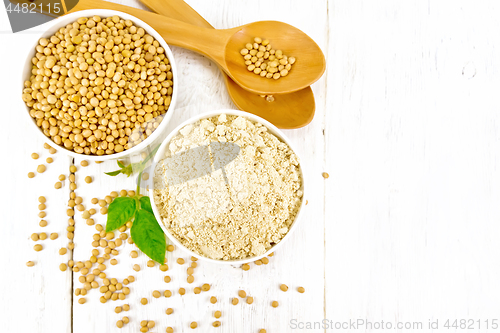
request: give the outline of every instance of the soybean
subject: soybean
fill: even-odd
[[[259,37],[255,37],[253,43],[247,43],[240,51],[248,70],[262,77],[277,79],[287,76],[293,65],[297,60],[293,57],[289,57],[280,50],[273,49],[268,39],[263,40]],[[274,101],[274,97],[271,95],[262,95],[260,96],[265,97],[268,102]]]

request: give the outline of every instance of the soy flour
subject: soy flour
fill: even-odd
[[[223,260],[242,259],[263,254],[285,236],[294,220],[302,200],[302,181],[299,169],[299,160],[290,147],[268,131],[264,125],[244,118],[222,114],[220,116],[202,120],[184,127],[170,142],[165,154],[165,158],[157,165],[154,178],[154,199],[159,211],[164,225],[184,246],[201,255],[209,258]],[[209,147],[211,142],[231,142],[240,147],[237,157],[222,168],[181,183],[168,184],[168,170],[174,170],[186,174],[196,174],[204,163],[214,163],[213,151],[199,147]],[[188,156],[187,150],[196,154],[180,160],[171,157]]]

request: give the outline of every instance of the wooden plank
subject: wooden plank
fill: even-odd
[[[243,328],[254,331],[264,327],[270,331],[286,331],[292,318],[323,316],[324,307],[323,301],[324,221],[323,181],[313,175],[320,173],[324,159],[323,136],[326,88],[324,78],[313,87],[317,100],[317,116],[307,128],[285,132],[297,146],[308,176],[309,202],[301,226],[267,266],[255,266],[247,273],[236,267],[223,267],[199,262],[194,274],[196,281],[191,285],[185,282],[187,265],[179,266],[174,261],[181,256],[189,263],[189,257],[179,250],[168,254],[170,270],[164,273],[155,268],[146,267],[147,258],[142,253],[136,260],[128,257],[134,246],[125,243],[117,257],[119,265],[111,266],[107,260],[107,276],[120,279],[133,274],[138,281],[130,285],[131,293],[125,301],[110,301],[104,305],[99,302],[100,293],[96,290],[90,290],[83,305],[77,303],[80,297],[72,296],[70,287],[81,288],[80,274],[62,273],[57,269],[63,258],[55,252],[67,242],[66,235],[67,218],[66,214],[69,181],[62,190],[52,189],[57,175],[64,173],[67,177],[71,160],[58,153],[55,161],[45,174],[32,180],[17,175],[7,179],[7,187],[13,189],[13,198],[20,198],[29,187],[29,210],[18,199],[12,200],[14,206],[7,216],[7,220],[17,220],[16,211],[22,211],[22,218],[35,228],[38,220],[34,220],[36,198],[43,192],[54,192],[48,201],[48,214],[58,221],[48,226],[58,226],[59,238],[55,241],[44,241],[48,248],[33,257],[32,241],[27,238],[31,232],[24,224],[2,224],[4,235],[16,235],[1,245],[3,252],[8,254],[13,246],[24,244],[23,259],[8,257],[2,260],[6,267],[15,267],[16,272],[32,272],[21,277],[12,275],[2,287],[1,294],[12,302],[2,304],[1,312],[16,320],[6,320],[8,331],[18,331],[17,323],[22,319],[25,326],[23,330],[41,332],[107,332],[116,329],[115,322],[124,315],[130,316],[131,323],[123,328],[121,332],[137,332],[139,320],[156,320],[158,331],[165,331],[166,326],[173,326],[177,332],[188,331],[190,321],[197,321],[201,330],[206,331],[212,326],[214,310],[223,311],[221,332],[231,332]],[[271,4],[260,2],[249,13],[245,7],[236,6],[228,1],[217,4],[219,11],[202,1],[190,1],[191,6],[207,14],[207,19],[219,27],[229,27],[256,20],[275,19],[296,25],[314,38],[322,47],[326,48],[326,2],[317,2],[310,6],[295,0],[291,7],[285,0]],[[233,107],[217,68],[208,60],[191,52],[175,48],[174,52],[179,68],[179,102],[166,134],[178,124],[192,116],[208,110]],[[101,198],[113,190],[134,188],[133,180],[122,177],[111,178],[102,173],[116,168],[114,162],[92,163],[86,168],[79,166],[80,160],[76,160],[77,195],[82,197],[86,208],[97,207],[90,204],[91,197]],[[91,244],[94,227],[88,226],[77,211],[74,241],[76,245],[73,255],[75,261],[88,259],[93,248]],[[39,148],[42,144],[26,131],[22,150],[8,145],[7,152],[16,161],[22,158],[26,165],[36,166],[28,157],[36,144]],[[242,301],[235,307],[229,303],[240,288],[256,299],[250,306]],[[20,37],[27,41],[18,54],[25,54],[32,43],[29,35],[7,35],[4,40],[11,45],[18,44]],[[7,59],[13,68],[20,68],[24,59],[2,52],[2,60]],[[151,293],[154,289],[162,291],[168,288],[175,294],[170,298],[153,299]],[[16,96],[16,88],[5,80],[1,80],[2,90],[9,96]],[[194,295],[192,289],[204,283],[212,284],[210,292]],[[131,311],[114,314],[114,307],[127,303],[131,305]],[[5,136],[12,142],[18,133],[15,127],[8,127]],[[20,109],[21,102],[13,98],[8,98],[7,108]],[[290,289],[286,294],[278,290],[281,283],[287,284]],[[27,260],[37,261],[37,265],[31,269],[24,266]],[[139,305],[139,299],[146,296],[151,303],[145,306]],[[93,218],[104,226],[105,216],[97,214]],[[93,184],[87,184],[82,180],[88,175],[95,177]],[[269,305],[272,300],[279,300],[280,306],[275,310]],[[178,293],[178,287],[186,287],[187,295],[181,297]],[[214,294],[220,301],[213,306],[208,300]],[[296,292],[297,286],[304,286],[307,291],[303,295]],[[131,269],[136,262],[142,266],[138,274]],[[167,273],[173,279],[168,285],[162,280]],[[167,307],[174,308],[174,315],[164,315]],[[15,114],[9,114],[7,120],[13,123]],[[2,166],[5,175],[13,171]],[[229,12],[231,15],[219,16],[220,12]],[[303,14],[315,20],[305,19]],[[138,5],[131,1],[125,3]]]
[[[122,277],[131,274],[138,280],[130,286],[132,293],[126,302],[117,301],[100,304],[94,290],[86,305],[74,304],[74,333],[87,331],[106,332],[114,326],[116,321],[124,315],[130,316],[132,322],[123,328],[121,332],[137,332],[140,320],[156,320],[157,331],[164,331],[167,326],[173,326],[176,332],[189,331],[188,324],[195,320],[202,331],[212,330],[213,312],[219,309],[222,313],[220,332],[232,332],[243,327],[252,332],[264,327],[270,331],[287,331],[290,319],[305,316],[323,316],[323,206],[323,181],[312,176],[321,171],[321,164],[313,161],[323,161],[323,127],[325,86],[323,81],[314,86],[317,99],[317,116],[311,125],[304,129],[287,132],[298,148],[309,176],[309,201],[302,225],[267,266],[254,266],[246,273],[238,267],[212,265],[198,261],[198,267],[195,271],[195,282],[191,285],[186,282],[186,265],[181,266],[175,263],[176,258],[182,257],[189,263],[189,257],[179,250],[168,254],[169,271],[164,273],[155,268],[146,267],[147,258],[142,253],[138,259],[130,259],[129,254],[134,247],[127,244],[118,256],[119,266],[108,268],[113,274]],[[169,130],[181,122],[198,113],[215,109],[233,107],[226,92],[218,69],[207,59],[189,51],[173,48],[175,59],[179,68],[179,100]],[[325,3],[310,6],[297,2],[288,9],[279,13],[277,4],[274,18],[296,25],[314,38],[322,46],[326,46],[326,12]],[[97,184],[101,185],[98,194],[102,196],[112,190],[118,190],[125,186],[122,178],[110,179],[101,173],[114,169],[113,162],[106,162],[97,166],[93,164],[81,172],[95,175],[96,179],[93,185],[81,185],[77,191],[87,201],[96,196]],[[221,19],[221,15],[210,15],[206,18],[220,28],[246,23],[238,21],[243,17],[249,21],[269,19],[263,8],[269,5],[261,2],[249,16],[244,7],[235,6],[230,1],[217,4],[220,12],[231,12],[231,16]],[[77,232],[77,247],[75,254],[83,253],[82,258],[89,257],[92,228],[85,226],[84,234]],[[256,299],[253,305],[248,305],[241,300],[238,306],[231,306],[230,302],[240,288]],[[117,315],[111,312],[115,305],[131,303],[131,312]],[[173,292],[173,297],[155,299],[150,295],[154,289],[162,292],[167,288]],[[324,14],[312,24],[296,14],[306,12],[310,16],[319,11]],[[210,292],[193,295],[193,288],[207,282],[212,286]],[[207,9],[208,3],[191,1],[191,5],[196,9]],[[291,289],[285,294],[279,290],[279,283],[286,283]],[[270,301],[277,299],[281,305],[275,310],[270,305]],[[141,271],[137,273],[130,269],[134,263],[139,263]],[[302,295],[295,290],[299,286],[304,286],[308,292]],[[150,303],[144,306],[139,303],[141,297],[147,297]],[[162,280],[167,273],[173,279],[168,285]],[[174,308],[174,314],[168,316],[164,313],[167,307]],[[186,295],[181,296],[177,293],[180,286],[186,288]],[[209,301],[210,296],[216,296],[219,301],[213,306]],[[102,216],[97,216],[98,220],[103,222]],[[306,141],[302,139],[306,136],[311,137]]]
[[[499,86],[499,36],[490,32],[499,30],[498,7],[491,1],[473,4],[465,1],[441,3],[385,1],[381,4],[368,1],[346,2],[331,0],[329,4],[331,33],[329,47],[328,90],[327,103],[331,108],[326,117],[326,164],[330,177],[326,183],[326,281],[326,318],[341,322],[359,318],[375,321],[423,321],[439,319],[442,325],[446,319],[487,319],[499,310],[498,266],[494,262],[500,251],[497,245],[500,187],[498,172],[498,95],[494,89]]]
[[[0,305],[3,330],[10,332],[71,332],[71,273],[59,271],[59,264],[68,260],[70,254],[58,255],[59,249],[67,244],[65,236],[66,222],[66,213],[65,206],[69,196],[68,183],[61,189],[55,190],[54,184],[61,173],[68,173],[69,159],[60,152],[52,156],[43,146],[43,141],[35,134],[27,117],[21,113],[27,111],[21,99],[21,80],[19,76],[25,60],[24,56],[35,40],[33,33],[16,34],[6,33],[1,35],[2,43],[16,46],[17,53],[8,52],[8,48],[0,48],[0,59],[11,68],[17,69],[1,77],[0,84],[2,107],[2,138],[4,154],[0,168],[3,177],[2,210],[3,214],[0,229],[3,239],[0,245],[0,251],[4,254],[0,260],[3,270],[2,283],[0,287],[0,294],[4,300]],[[44,220],[49,223],[46,227],[39,227],[38,196],[45,196],[47,200]],[[56,240],[46,240],[35,242],[30,239],[30,234],[44,232],[48,235],[58,232],[59,236]],[[39,164],[46,164],[47,170],[42,174],[37,174],[32,180],[27,177],[29,171],[35,172]],[[33,250],[34,244],[43,244],[43,249],[40,253]],[[40,157],[37,161],[30,158],[32,152],[38,153]],[[34,261],[35,267],[26,267],[26,261]],[[49,156],[55,161],[49,164],[45,161]]]
[[[76,173],[76,180],[78,187],[75,191],[76,195],[82,198],[86,210],[93,208],[98,212],[90,218],[95,221],[95,225],[87,225],[86,219],[82,218],[82,212],[76,211],[75,219],[76,223],[75,238],[75,262],[80,261],[84,262],[90,259],[93,248],[92,244],[94,234],[99,232],[94,227],[99,224],[105,228],[107,216],[100,213],[100,206],[91,203],[92,198],[104,199],[112,191],[118,191],[122,189],[131,190],[135,188],[133,178],[127,178],[123,175],[116,177],[107,176],[103,173],[117,169],[116,162],[110,161],[99,164],[90,161],[87,167],[81,167],[81,162],[85,158],[75,159]],[[104,304],[99,303],[101,294],[98,289],[91,289],[86,296],[82,297],[86,299],[86,304],[79,304],[78,300],[83,296],[75,296],[73,303],[73,332],[78,332],[84,330],[95,332],[104,332],[116,327],[115,322],[125,316],[134,317],[127,313],[115,314],[114,307],[129,303],[133,311],[137,306],[137,300],[130,298],[124,301],[109,301]],[[133,245],[126,243],[119,248],[121,254],[115,257],[120,263],[114,267],[108,259],[104,263],[108,268],[104,271],[109,279],[114,278],[121,282],[129,275],[137,276],[127,261],[129,252]],[[76,272],[73,279],[74,288],[83,288],[83,284],[78,280],[82,273]],[[92,183],[88,184],[83,180],[88,176],[92,177]],[[102,257],[105,249],[98,247],[99,253],[98,257]],[[132,292],[128,297],[135,297],[133,286],[129,285]],[[99,287],[103,286],[102,279],[96,278],[99,283]],[[97,263],[91,269],[97,268]],[[128,330],[132,331],[129,325]],[[138,331],[137,327],[134,331]]]

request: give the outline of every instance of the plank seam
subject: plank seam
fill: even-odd
[[[74,307],[73,309],[74,299],[74,273],[72,267],[71,268],[71,288],[70,292],[71,296],[70,301],[71,301],[70,316],[70,322],[71,328],[70,332],[73,333],[74,331],[73,315]],[[72,259],[74,263],[74,247],[71,251],[71,261]],[[70,167],[75,164],[75,160],[73,157],[70,162]],[[74,223],[74,227],[73,234],[76,234],[76,223]],[[71,198],[71,194],[75,191],[70,189],[70,191],[69,196],[70,194],[69,201]],[[76,182],[76,176],[75,178],[75,184]],[[70,175],[75,173],[70,173]]]
[[[323,307],[324,313],[323,318],[326,319],[326,279],[326,255],[327,257],[326,248],[326,186],[324,181],[323,183],[323,226],[324,230],[323,234],[324,240],[324,257],[323,259],[324,263],[323,265],[324,283]],[[323,155],[324,163],[324,167],[326,168],[327,141],[326,139],[325,130],[327,118],[326,116],[327,112],[327,99],[325,94],[324,103],[323,126],[322,134],[323,134],[324,151]],[[326,0],[326,18],[327,22],[326,37],[326,62],[328,65],[328,55],[330,38],[329,1],[330,0]],[[328,70],[325,73],[325,83],[324,90],[326,95],[328,84]],[[323,333],[327,333],[326,327]]]

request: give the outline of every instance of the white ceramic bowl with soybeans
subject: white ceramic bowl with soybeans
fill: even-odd
[[[304,173],[296,150],[288,138],[277,128],[266,120],[247,112],[235,110],[220,110],[200,114],[182,123],[164,140],[154,158],[148,183],[153,212],[161,227],[171,242],[191,255],[205,261],[221,264],[239,265],[258,260],[277,250],[291,235],[296,228],[305,204]]]
[[[69,155],[99,161],[122,158],[126,156],[139,153],[155,140],[165,130],[175,108],[177,92],[177,71],[172,52],[160,34],[144,22],[131,15],[117,11],[92,9],[70,13],[54,20],[51,26],[37,40],[27,57],[22,75],[22,98],[31,127],[45,142]]]

